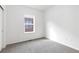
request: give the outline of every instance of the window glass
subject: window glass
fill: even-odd
[[[34,19],[29,17],[25,17],[24,20],[25,20],[24,24],[25,28],[25,32],[33,32],[34,30]]]

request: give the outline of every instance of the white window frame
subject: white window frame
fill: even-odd
[[[32,23],[33,27],[33,31],[29,32],[25,32],[25,19],[24,20],[24,33],[34,33],[35,31],[35,16],[29,15],[24,15],[24,18],[29,18],[33,18],[33,25]]]

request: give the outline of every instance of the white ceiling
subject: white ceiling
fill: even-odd
[[[27,6],[35,9],[37,9],[43,11],[51,7],[53,5],[29,5]]]

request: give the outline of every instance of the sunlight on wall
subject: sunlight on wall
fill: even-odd
[[[47,25],[46,25],[47,27],[46,28],[48,29],[46,31],[47,31],[46,33],[48,34],[46,35],[48,39],[52,40],[59,43],[61,43],[68,46],[76,49],[79,49],[75,47],[78,47],[78,45],[76,43],[78,43],[78,37],[76,37],[65,30],[63,28],[59,27],[55,23],[48,22]],[[77,40],[77,42],[74,41]],[[74,40],[74,39],[76,39]],[[74,45],[75,45],[75,46]],[[74,46],[74,47],[73,47]]]

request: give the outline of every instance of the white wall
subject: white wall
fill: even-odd
[[[47,33],[46,31],[47,35],[47,37],[50,39],[63,44],[68,46],[79,50],[79,6],[54,6],[47,11],[46,12],[45,18],[46,16],[45,20],[46,18],[46,27],[47,31],[46,29]]]
[[[25,41],[37,38],[44,37],[45,32],[44,34],[44,28],[43,23],[44,25],[43,17],[43,13],[40,11],[30,8],[24,6],[20,6],[16,5],[14,6],[10,5],[6,7],[7,9],[7,34],[6,32],[7,36],[6,35],[7,39],[7,44],[10,44],[18,42]],[[35,32],[33,33],[24,33],[24,15],[31,15],[35,16],[35,25],[36,23],[35,28]]]
[[[0,6],[0,52],[2,48],[2,10]]]
[[[3,49],[1,48],[5,48],[6,42],[6,38],[5,40],[6,36],[6,25],[5,27],[6,23],[5,15],[6,13],[5,14],[6,9],[5,11],[5,6],[1,5],[0,10],[0,51]],[[2,8],[1,9],[1,7],[2,7]]]
[[[2,5],[3,9],[4,9],[3,12],[3,19],[2,24],[3,30],[3,34],[2,37],[3,35],[2,39],[3,38],[2,42],[3,40],[2,47],[3,48],[5,48],[6,44],[6,16],[7,14],[6,5]]]

